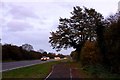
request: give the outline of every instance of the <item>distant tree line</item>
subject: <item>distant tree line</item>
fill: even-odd
[[[60,18],[59,21],[58,29],[54,32],[51,32],[51,34],[49,42],[50,42],[52,47],[58,51],[59,51],[63,48],[66,49],[72,47],[76,50],[74,51],[72,51],[70,55],[71,55],[72,59],[76,61],[81,61],[82,65],[84,66],[89,65],[93,65],[100,64],[109,69],[109,71],[117,73],[120,73],[120,63],[119,65],[120,57],[120,34],[119,36],[120,28],[120,12],[119,12],[114,15],[113,15],[106,19],[104,19],[104,17],[94,9],[91,8],[89,9],[85,7],[83,9],[78,6],[74,7],[73,12],[71,12],[72,16],[69,18]]]
[[[56,55],[53,53],[46,53],[48,52],[41,53],[33,50],[29,50],[23,49],[23,47],[22,46],[18,47],[19,46],[8,44],[4,44],[6,45],[2,45],[2,60],[5,61],[13,60],[17,61],[22,60],[30,60],[39,59],[44,56],[49,56],[47,57],[54,58]],[[64,56],[65,55],[59,54],[59,57],[63,58]],[[32,47],[31,49],[33,49]]]

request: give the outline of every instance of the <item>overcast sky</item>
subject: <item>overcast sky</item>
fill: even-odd
[[[74,6],[78,6],[82,7],[85,6],[89,8],[93,8],[95,9],[106,17],[111,14],[117,13],[118,5],[119,0],[43,0],[45,1],[41,0],[1,0],[0,5],[0,13],[3,13],[1,14],[0,15],[0,29],[1,31],[0,38],[2,38],[2,43],[14,44],[20,46],[23,44],[27,43],[32,45],[34,48],[34,50],[43,49],[48,52],[56,52],[52,48],[48,42],[49,40],[50,32],[56,30],[58,26],[59,20],[60,17],[64,18],[68,18],[71,16],[70,12],[72,12]],[[63,50],[60,52],[59,53],[67,54],[71,54],[70,53],[72,49],[67,49],[69,50]]]

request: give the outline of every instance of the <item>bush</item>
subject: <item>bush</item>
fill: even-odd
[[[92,41],[86,41],[86,42],[83,47],[81,51],[81,56],[80,54],[81,63],[84,65],[94,64],[92,65],[96,64],[101,63],[102,59],[102,57],[99,50],[97,46],[97,43],[94,41],[90,42]]]

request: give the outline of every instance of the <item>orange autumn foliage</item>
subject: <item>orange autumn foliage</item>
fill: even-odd
[[[86,42],[83,47],[81,51],[80,60],[81,58],[81,63],[84,65],[92,64],[96,64],[101,63],[102,59],[102,57],[100,53],[98,46],[97,48],[97,43],[94,41],[95,42],[91,41],[93,42],[89,41],[86,41]]]

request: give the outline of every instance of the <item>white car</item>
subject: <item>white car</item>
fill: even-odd
[[[47,57],[43,57],[42,56],[41,61],[46,61],[47,59]]]
[[[64,59],[67,59],[65,56]]]
[[[41,59],[41,61],[45,61],[51,59],[49,57],[43,56]]]
[[[46,56],[47,60],[51,59],[48,57],[47,57]]]
[[[55,60],[59,60],[61,58],[59,57],[54,57]]]

